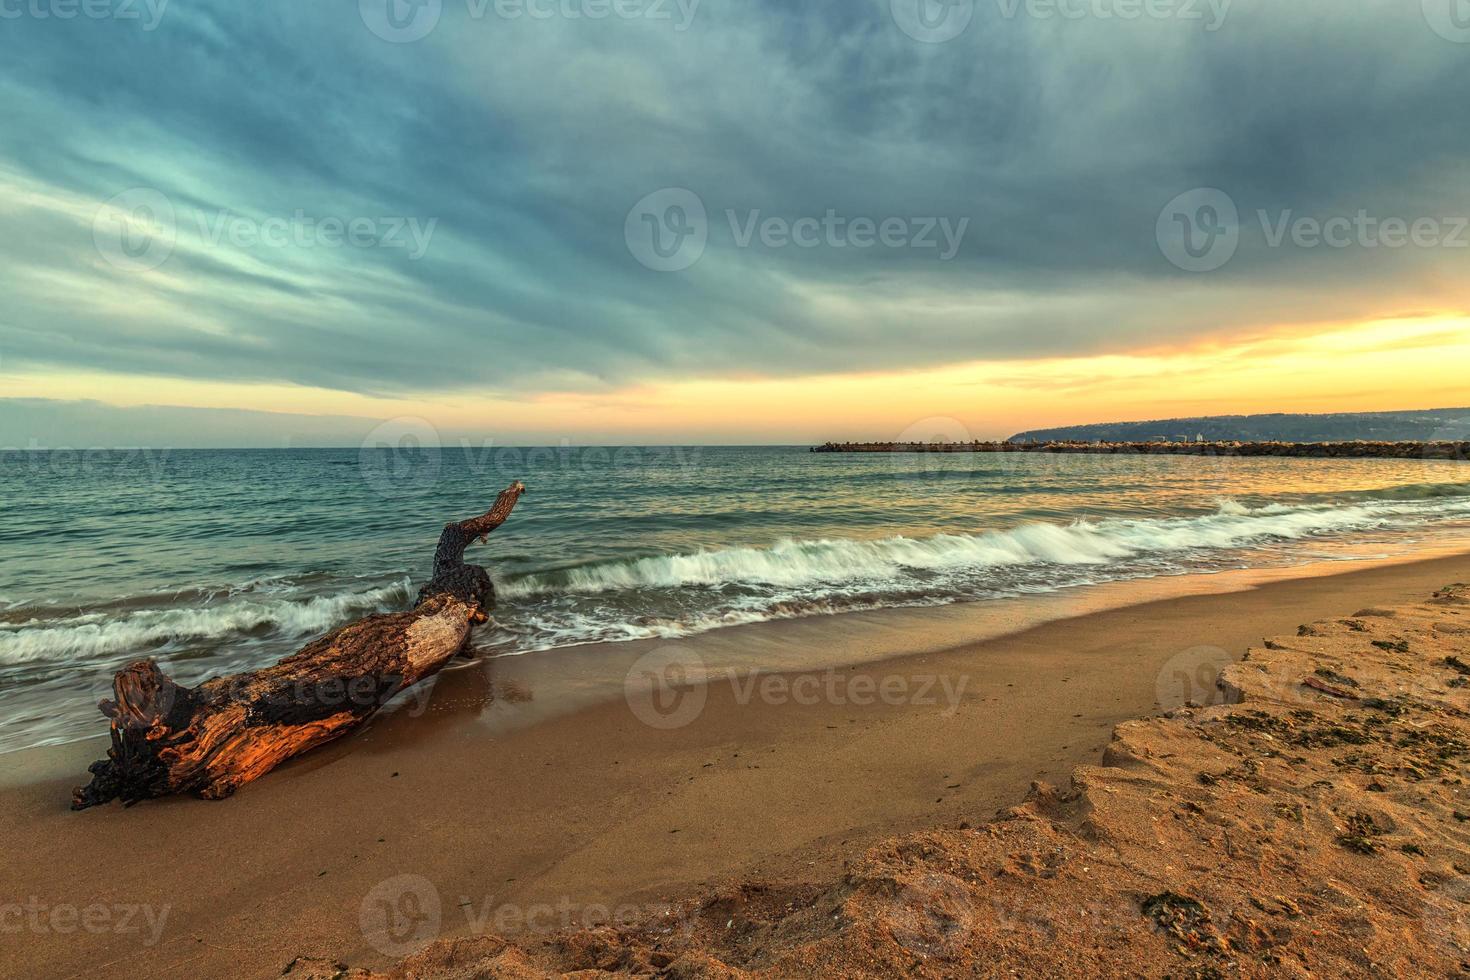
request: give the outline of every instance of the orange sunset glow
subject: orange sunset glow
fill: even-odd
[[[506,444],[686,442],[794,442],[873,438],[921,438],[909,427],[945,418],[945,437],[1003,438],[1021,429],[1096,421],[1265,412],[1338,412],[1457,404],[1468,399],[1463,365],[1470,364],[1470,316],[1426,315],[1409,318],[1264,332],[1238,342],[1215,341],[1191,347],[1089,357],[980,361],[903,372],[696,380],[623,386],[593,393],[547,391],[531,397],[497,397],[466,390],[414,397],[379,397],[295,385],[227,383],[60,372],[42,377],[13,374],[5,380],[14,397],[93,398],[105,391],[107,402],[124,407],[150,405],[218,409],[267,409],[271,412],[381,420],[404,416],[423,419],[447,433],[488,439],[493,431]]]

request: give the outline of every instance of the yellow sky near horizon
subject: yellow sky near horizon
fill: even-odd
[[[809,442],[823,439],[990,438],[1048,426],[1214,414],[1356,411],[1449,407],[1470,404],[1470,316],[1426,315],[1410,318],[1269,332],[1236,341],[1137,353],[968,363],[912,371],[780,378],[758,377],[658,382],[598,392],[552,392],[508,396],[459,391],[384,397],[282,384],[251,384],[94,373],[15,374],[3,378],[9,397],[97,400],[121,406],[153,405],[241,409],[382,419],[409,416],[427,419],[439,429],[482,433],[500,440]]]

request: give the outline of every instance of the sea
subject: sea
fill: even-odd
[[[106,730],[96,706],[118,667],[151,656],[182,684],[270,663],[331,628],[370,613],[407,608],[426,574],[442,524],[482,513],[512,479],[529,487],[509,521],[466,555],[490,569],[498,591],[494,618],[473,637],[478,655],[555,657],[560,649],[596,642],[686,636],[740,624],[885,608],[981,602],[1119,581],[1398,556],[1470,538],[1470,465],[1463,461],[1262,459],[1014,454],[812,454],[804,447],[423,447],[409,444],[358,449],[29,451],[0,453],[0,752],[77,740]]]

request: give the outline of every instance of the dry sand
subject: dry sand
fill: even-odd
[[[222,802],[172,800],[70,814],[67,796],[96,744],[10,755],[0,809],[10,839],[0,858],[3,942],[0,974],[20,976],[277,976],[299,955],[292,976],[338,973],[336,964],[383,969],[434,937],[472,936],[425,952],[412,976],[493,976],[600,967],[719,976],[736,969],[778,975],[943,975],[1067,969],[1156,975],[1275,968],[1368,972],[1375,963],[1407,973],[1455,966],[1467,841],[1462,785],[1466,695],[1442,657],[1469,648],[1470,608],[1457,598],[1424,605],[1423,596],[1470,571],[1463,557],[1270,583],[1249,591],[1188,596],[1094,613],[958,646],[956,613],[936,610],[860,620],[864,664],[814,674],[816,704],[792,694],[745,697],[740,681],[710,684],[698,715],[680,728],[650,726],[622,698],[564,713],[546,709],[547,689],[595,703],[576,657],[565,662],[575,682],[549,683],[550,656],[471,671],[435,693],[423,718],[400,713],[365,734],[313,754]],[[1255,645],[1249,661],[1227,672],[1248,703],[1115,726],[1210,692],[1215,667]],[[816,648],[811,622],[759,632],[763,644],[800,643],[813,662],[841,662],[842,652]],[[883,629],[937,651],[871,662]],[[984,822],[1036,780],[1056,780],[1000,824]],[[1386,710],[1298,685],[1304,677],[1391,704]],[[1360,728],[1377,740],[1330,743],[1311,732]],[[902,696],[860,705],[861,677]],[[851,616],[825,621],[834,642],[854,642]],[[614,916],[637,925],[548,934]],[[715,662],[729,636],[689,641]],[[1337,843],[1340,835],[1362,836],[1377,851],[1364,855]],[[1393,616],[1340,617],[1363,606],[1404,609]],[[915,641],[908,628],[927,620],[948,624]],[[1144,898],[1173,892],[1150,908],[1165,930],[1140,913]],[[1259,649],[1262,636],[1283,634],[1290,649]],[[1297,625],[1321,621],[1315,635],[1296,638]],[[534,706],[529,727],[506,719]]]

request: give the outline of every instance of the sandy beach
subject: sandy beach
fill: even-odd
[[[667,667],[668,644],[630,643],[495,660],[445,674],[430,693],[355,736],[307,755],[223,802],[176,799],[70,813],[68,795],[100,748],[96,741],[7,755],[0,808],[13,837],[0,859],[7,908],[1,972],[21,976],[276,976],[297,957],[383,969],[433,939],[494,934],[527,936],[614,919],[647,921],[740,882],[761,882],[787,897],[819,892],[883,840],[935,828],[975,827],[1023,799],[1034,780],[1067,784],[1075,768],[1102,764],[1116,725],[1213,697],[1216,671],[1268,637],[1295,635],[1302,624],[1419,602],[1446,583],[1470,578],[1470,559],[1459,555],[1368,568],[1331,562],[1297,570],[1200,576],[1073,592],[1041,602],[886,611],[726,630],[680,641],[673,656],[699,662],[709,683],[641,697],[623,681],[645,667]],[[404,903],[426,912],[397,929]],[[749,673],[754,661],[788,672]]]
[[[1456,582],[1416,601],[1300,624],[1295,633],[1265,640],[1219,674],[1225,704],[1181,708],[1117,726],[1100,765],[1078,766],[1065,786],[1038,780],[1022,803],[979,825],[967,822],[881,841],[824,884],[748,880],[706,892],[675,910],[550,934],[442,939],[383,974],[327,960],[295,960],[286,974],[316,980],[634,975],[690,978],[1087,975],[1109,977],[1446,976],[1470,973],[1470,815],[1463,775],[1469,751],[1470,585]],[[383,922],[402,927],[411,883],[399,880],[396,911]]]

